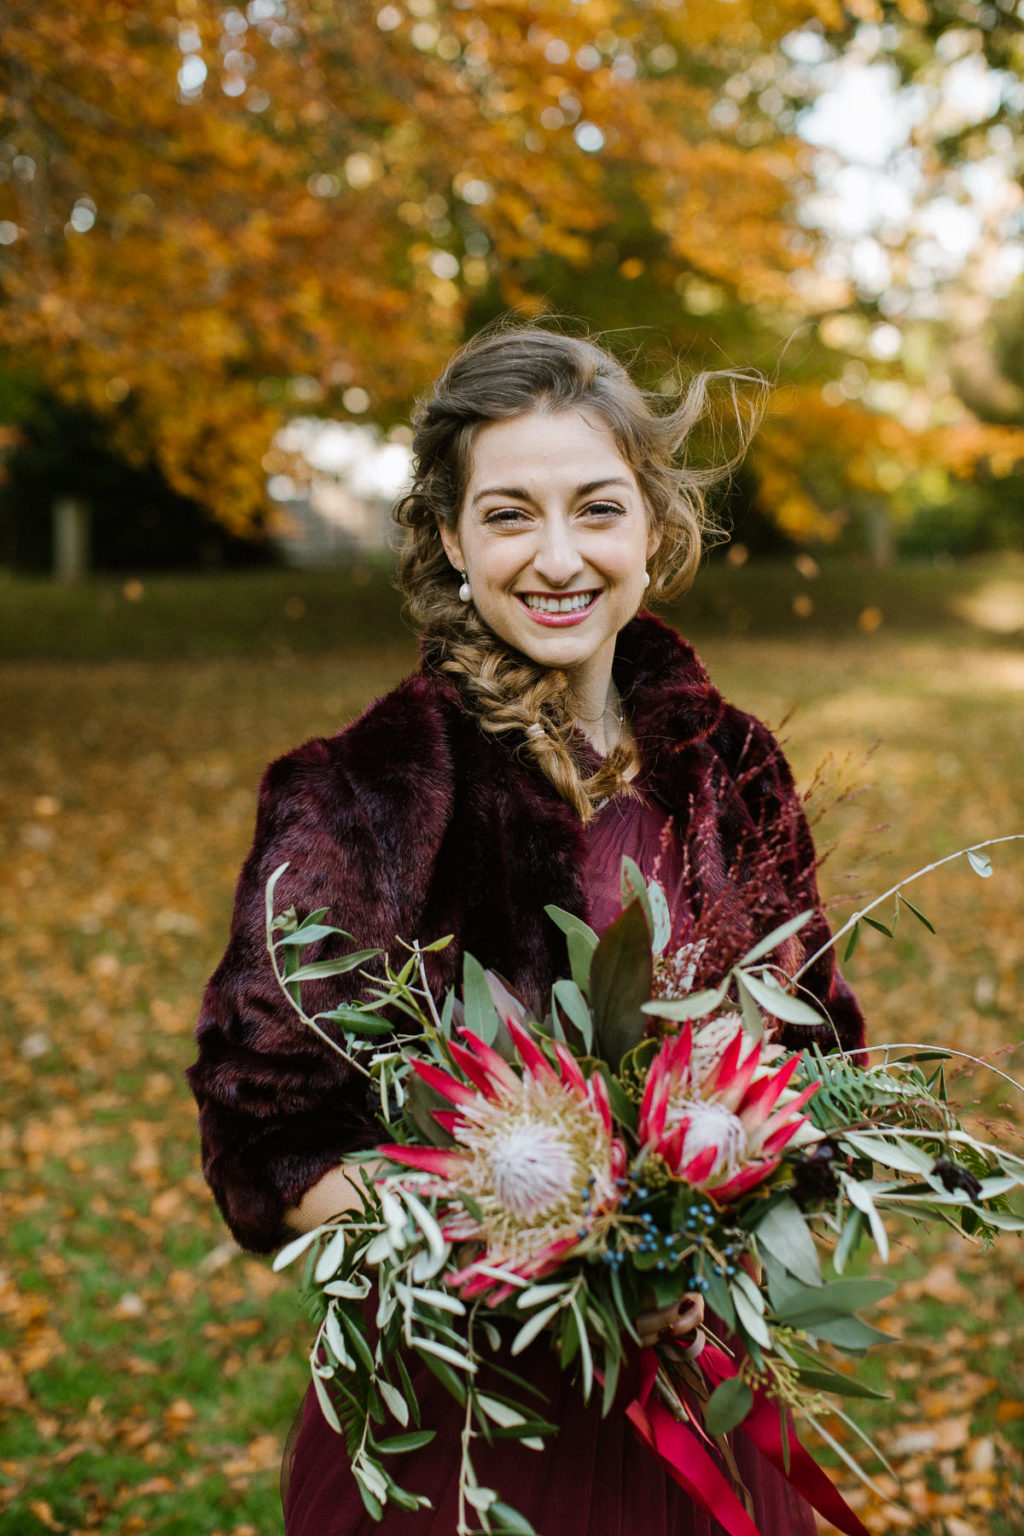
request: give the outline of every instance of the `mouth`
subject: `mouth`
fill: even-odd
[[[587,616],[595,605],[601,593],[596,588],[564,594],[532,592],[521,592],[516,595],[532,618],[540,622],[572,622]]]

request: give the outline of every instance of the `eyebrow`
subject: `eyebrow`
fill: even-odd
[[[482,488],[472,499],[472,505],[489,496],[498,496],[522,500],[532,499],[530,492],[521,487],[511,486],[497,486]],[[577,487],[576,495],[585,496],[605,487],[616,486],[631,488],[631,482],[623,477],[608,477],[585,483]]]

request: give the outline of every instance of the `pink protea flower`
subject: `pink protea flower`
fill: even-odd
[[[469,1297],[495,1287],[494,1277],[479,1273],[478,1265],[506,1268],[527,1279],[550,1273],[581,1240],[601,1231],[618,1198],[616,1183],[626,1164],[625,1148],[613,1130],[606,1086],[599,1072],[585,1079],[570,1052],[556,1042],[553,1048],[560,1066],[557,1072],[527,1032],[510,1019],[506,1022],[523,1068],[520,1074],[470,1030],[461,1030],[465,1045],[450,1043],[450,1053],[468,1083],[429,1063],[412,1060],[412,1070],[456,1107],[434,1115],[457,1143],[449,1149],[391,1145],[380,1148],[389,1159],[439,1176],[428,1191],[452,1202],[442,1214],[443,1235],[451,1242],[478,1241],[484,1250],[448,1281]],[[501,1286],[490,1299],[497,1303],[513,1289]],[[479,1212],[479,1219],[460,1200],[465,1193]]]
[[[765,1056],[774,1057],[778,1051],[749,1040],[739,1019],[725,1048],[718,1040],[711,1051],[705,1050],[689,1022],[677,1036],[665,1041],[651,1064],[638,1123],[639,1140],[664,1159],[673,1176],[714,1197],[719,1204],[729,1204],[765,1180],[778,1167],[783,1149],[797,1137],[806,1138],[810,1122],[800,1111],[816,1090],[816,1083],[798,1093],[787,1088],[800,1060],[792,1055],[779,1070],[766,1070]]]

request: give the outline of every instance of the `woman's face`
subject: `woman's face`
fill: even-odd
[[[597,418],[572,409],[554,413],[534,412],[486,426],[475,436],[468,482],[456,530],[440,529],[446,552],[455,568],[466,571],[478,615],[501,639],[539,664],[578,673],[611,666],[617,634],[639,609],[645,588],[645,566],[659,544],[632,470],[620,454],[610,430]]]

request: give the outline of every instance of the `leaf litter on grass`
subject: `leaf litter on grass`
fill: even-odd
[[[0,671],[4,708],[0,950],[7,994],[0,1049],[9,1112],[0,1140],[9,1246],[0,1271],[0,1517],[12,1531],[192,1532],[261,1536],[279,1529],[276,1480],[281,1444],[305,1384],[306,1326],[290,1282],[230,1243],[199,1172],[193,1105],[182,1082],[200,990],[225,940],[233,882],[251,836],[257,778],[267,760],[313,733],[331,731],[412,664],[408,644],[392,651],[287,660],[9,667]],[[808,783],[827,746],[850,756],[860,794],[842,799],[818,832],[839,846],[821,873],[837,921],[849,913],[852,893],[875,891],[945,851],[1019,828],[1024,731],[1020,678],[993,653],[907,644],[896,658],[860,641],[814,653],[799,644],[726,642],[709,648],[713,674],[725,693],[771,721],[798,705],[783,734],[800,779]],[[877,1504],[844,1472],[840,1479],[870,1529],[933,1536],[1024,1530],[1013,1503],[1021,1478],[1024,1311],[1015,1241],[977,1257],[931,1237],[895,1258],[904,1283],[885,1317],[905,1338],[875,1365],[895,1399],[872,1410],[870,1428],[905,1479],[894,1506]],[[910,923],[893,944],[871,933],[848,968],[876,1038],[958,1041],[1018,1072],[1024,853],[1007,850],[996,861],[996,879],[980,882],[965,866],[912,894],[940,929],[936,938]],[[954,1088],[1019,1135],[1020,1109],[969,1079]],[[862,771],[857,765],[880,732],[886,739]]]

